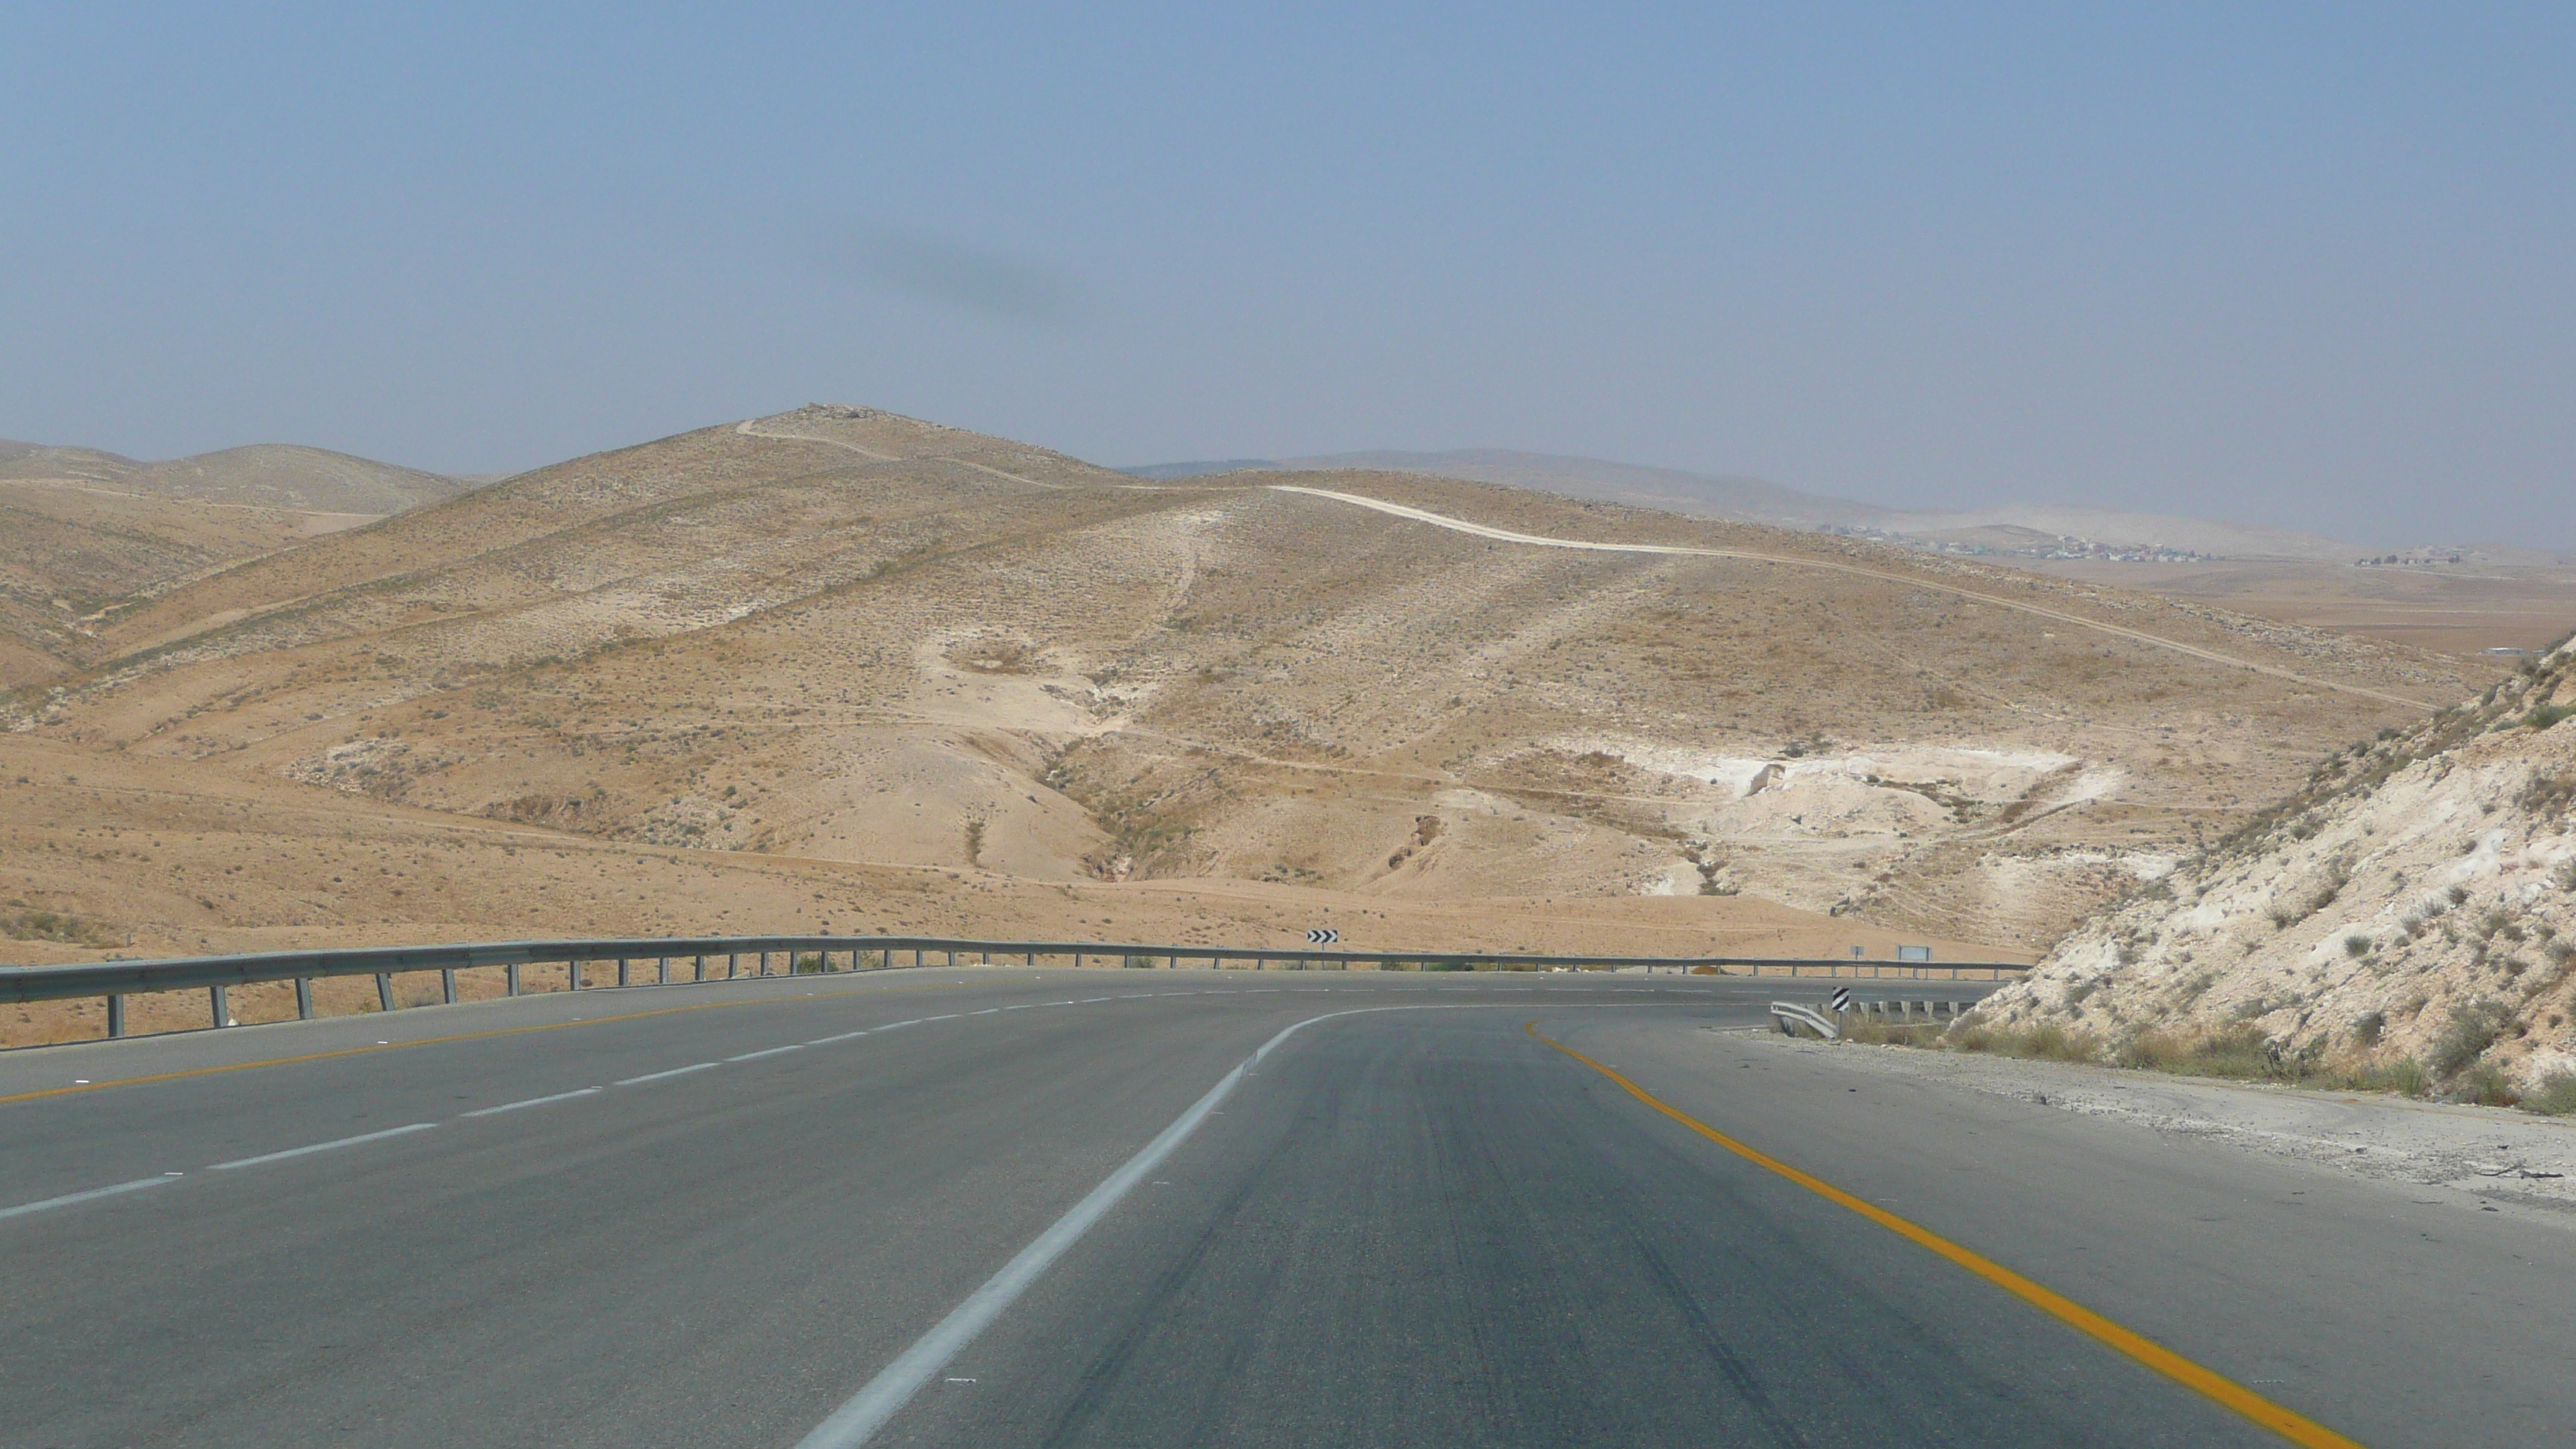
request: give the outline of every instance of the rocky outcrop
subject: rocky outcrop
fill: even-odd
[[[1951,1033],[1957,1043],[1979,1033],[2041,1033],[2060,1050],[2124,1061],[2187,1042],[2227,1041],[2293,1069],[2331,1064],[2420,1089],[2485,1101],[2576,1093],[2576,645],[2564,641],[2476,699],[2339,753],[2318,767],[2302,790],[2063,939],[2028,980],[1998,993]]]

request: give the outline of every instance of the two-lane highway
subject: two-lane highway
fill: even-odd
[[[2236,1410],[1706,1136],[1730,1133],[2128,1323],[2225,1380],[2370,1443],[2460,1443],[2455,1413],[2477,1410],[2481,1443],[2547,1442],[2570,1402],[2554,1375],[2479,1360],[2317,1270],[2343,1250],[2401,1258],[2398,1309],[2443,1305],[2463,1332],[2500,1333],[2509,1295],[2571,1286],[2527,1226],[2447,1216],[2428,1229],[2352,1184],[2274,1164],[2158,1163],[2154,1147],[2078,1134],[2046,1109],[1900,1088],[1743,1037],[1783,982],[1665,977],[937,970],[609,992],[12,1054],[0,1069],[0,1442],[46,1446],[504,1443],[558,1445],[1613,1443],[2247,1444],[2281,1442]],[[2276,1223],[2243,1200],[2294,1191],[2304,1216]],[[2299,1250],[2323,1207],[2352,1238]]]

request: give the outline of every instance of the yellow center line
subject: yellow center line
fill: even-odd
[[[2306,1449],[2362,1449],[2358,1442],[2319,1424],[1979,1254],[1726,1135],[1658,1099],[1611,1067],[1538,1032],[1533,1019],[1524,1027],[1529,1035],[1604,1075],[1651,1108],[1741,1158],[1789,1180],[1928,1249],[2137,1362]]]
[[[598,1025],[692,1012],[755,1005],[768,1005],[906,990],[936,989],[953,983],[916,983],[810,993],[797,996],[692,1004],[572,1021],[486,1030],[183,1070],[44,1089],[0,1097],[0,1105],[103,1090],[262,1068],[320,1061],[410,1048],[561,1030],[577,1026]]]

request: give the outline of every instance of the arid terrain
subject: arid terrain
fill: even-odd
[[[1756,479],[1497,449],[1462,449],[1443,452],[1384,451],[1281,460],[1240,459],[1146,466],[1132,472],[1161,481],[1267,468],[1315,471],[1359,468],[1454,477],[1720,520],[1870,536],[1915,550],[1961,554],[1991,566],[2029,569],[2059,578],[2207,603],[2245,614],[2463,655],[2499,648],[2537,649],[2576,620],[2576,558],[2563,550],[2498,545],[2421,547],[2390,555],[2313,532],[2095,508],[2018,504],[1965,512],[1907,511],[1803,492]],[[2050,557],[2090,550],[2100,557]]]
[[[2053,576],[2162,594],[2274,620],[2463,655],[2499,648],[2538,650],[2565,633],[2576,617],[2576,563],[2554,562],[2543,555],[2515,561],[2477,559],[2385,566],[2216,560],[2196,564],[2036,562],[2028,566]]]
[[[2299,786],[2316,760],[2487,685],[2500,666],[2140,593],[1829,537],[1402,472],[1236,472],[1157,485],[1033,447],[859,408],[818,406],[565,462],[342,531],[248,537],[228,559],[95,567],[58,629],[22,644],[0,712],[0,892],[18,961],[334,942],[717,930],[928,930],[1271,944],[1330,923],[1363,948],[1825,953],[1923,942],[1944,958],[2035,955],[2082,917]],[[213,545],[145,519],[134,549]],[[68,570],[59,548],[7,566]]]
[[[2556,651],[2433,718],[2331,755],[2301,787],[2134,900],[2081,926],[2031,978],[1998,994],[1958,1029],[2056,1032],[2068,1054],[2148,1061],[2229,1046],[2295,1070],[2304,1064],[2415,1091],[2436,1090],[2491,1103],[2547,1094],[2552,1112],[2576,1111],[2576,800],[2576,646]]]
[[[0,690],[40,681],[99,657],[100,624],[159,592],[231,565],[466,491],[467,482],[311,448],[264,444],[154,464],[91,449],[0,443],[0,651]]]

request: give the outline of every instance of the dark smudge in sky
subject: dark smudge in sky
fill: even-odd
[[[1077,296],[1072,280],[1035,262],[996,253],[939,235],[882,226],[853,234],[836,251],[845,268],[863,281],[908,296],[1026,326],[1053,327],[1069,321]]]

